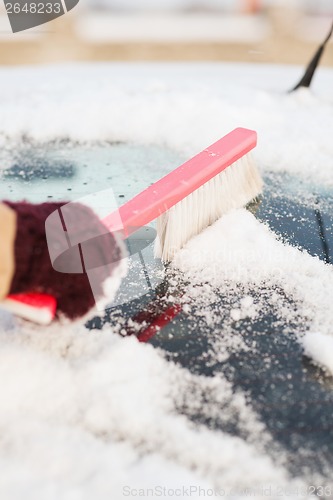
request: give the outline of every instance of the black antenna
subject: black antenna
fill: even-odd
[[[301,87],[309,88],[316,69],[320,61],[321,57],[328,42],[332,35],[333,31],[333,23],[328,34],[324,41],[317,50],[313,57],[309,63],[303,76],[300,81],[290,92],[294,91]]]

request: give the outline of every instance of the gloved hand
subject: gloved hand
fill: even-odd
[[[1,298],[8,294],[23,293],[33,291],[53,295],[57,301],[57,315],[64,314],[67,318],[74,319],[86,315],[95,305],[96,300],[103,298],[107,292],[104,285],[108,279],[115,274],[123,256],[122,251],[114,235],[105,231],[105,227],[91,209],[78,203],[71,203],[71,227],[75,229],[79,241],[87,240],[91,228],[94,236],[83,243],[81,250],[77,245],[68,249],[55,263],[51,261],[45,233],[45,222],[49,215],[68,203],[67,202],[34,204],[24,202],[16,203],[6,201],[1,204],[0,255],[1,265],[0,270]],[[64,239],[64,228],[55,225],[52,236],[52,240],[55,245]],[[94,290],[92,290],[86,270],[94,266]],[[80,255],[85,257],[82,263],[76,262]],[[77,272],[80,267],[82,272]]]

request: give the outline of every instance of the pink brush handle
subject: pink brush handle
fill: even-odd
[[[122,206],[116,211],[104,218],[103,222],[110,231],[121,231],[125,237],[134,232],[137,228],[142,227],[154,220],[184,198],[224,170],[255,147],[257,142],[257,135],[255,131],[242,128],[237,128],[209,147],[149,187]],[[119,215],[122,222],[122,227],[119,226]]]

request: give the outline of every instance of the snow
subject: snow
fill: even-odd
[[[329,373],[333,374],[333,336],[328,334],[324,334],[319,332],[308,331],[301,339],[302,345],[303,345],[305,354],[313,360],[313,362],[326,369]]]
[[[188,485],[225,490],[226,498],[232,490],[267,486],[273,489],[304,486],[308,478],[289,478],[282,449],[277,455],[267,456],[267,448],[274,449],[272,438],[242,391],[235,391],[222,374],[209,377],[199,376],[165,358],[162,352],[133,338],[119,338],[108,324],[102,331],[89,331],[79,324],[37,329],[2,315],[0,332],[0,461],[1,465],[0,496],[9,500],[38,499],[122,499],[126,485],[133,489],[161,486],[172,488]],[[258,130],[259,142],[254,157],[262,172],[289,173],[310,183],[331,188],[333,184],[332,104],[333,70],[320,69],[312,92],[303,90],[295,94],[285,94],[301,76],[302,68],[216,64],[101,64],[0,69],[0,143],[3,148],[11,148],[24,137],[38,142],[68,138],[74,141],[120,141],[167,146],[185,156],[194,154],[239,125]],[[262,304],[252,296],[253,287],[270,289],[270,304],[276,304],[282,318],[299,317],[307,334],[303,338],[305,352],[332,371],[331,351],[333,278],[332,268],[306,253],[285,244],[246,210],[237,210],[228,214],[191,241],[177,256],[174,265],[191,278],[191,286],[186,289],[184,313],[191,314],[194,298],[198,305],[197,313],[213,324],[219,320],[204,307],[214,299],[216,290],[237,290],[237,300],[230,310],[230,323],[260,315]],[[235,417],[244,439],[192,423],[190,415],[199,409],[207,415],[217,414],[226,421]],[[229,350],[247,349],[236,334],[224,346],[215,345],[216,360],[226,359]],[[298,307],[290,308],[282,296],[290,298]],[[184,402],[189,414],[180,412]]]
[[[246,404],[242,394],[234,395],[231,387],[224,379],[217,376],[210,379],[192,376],[185,370],[165,361],[161,355],[149,345],[141,345],[133,338],[119,338],[107,327],[101,332],[90,332],[79,326],[60,331],[56,325],[45,331],[24,329],[1,332],[0,369],[0,395],[1,401],[0,426],[3,430],[0,446],[0,462],[2,466],[0,489],[2,498],[17,499],[30,498],[71,498],[88,499],[97,494],[99,499],[122,498],[123,488],[174,487],[184,485],[206,488],[238,488],[261,484],[288,485],[286,473],[252,445],[223,433],[193,426],[187,419],[176,412],[176,402],[184,398],[191,402],[188,393],[193,384],[207,395],[207,407],[212,404],[216,411],[228,401],[233,400],[230,411],[237,412],[245,430],[254,437],[259,434],[263,443],[267,438],[263,428]]]
[[[195,285],[208,282],[212,287],[212,303],[214,299],[213,289],[226,290],[242,285],[245,290],[255,286],[258,290],[262,286],[282,290],[297,303],[297,314],[301,317],[306,318],[312,329],[320,328],[323,333],[332,334],[333,314],[331,303],[333,292],[333,268],[307,253],[280,241],[268,227],[261,223],[248,211],[241,209],[230,212],[193,239],[179,252],[174,260],[173,265],[183,271],[190,280],[191,286],[188,293],[191,297],[191,290]],[[239,309],[233,309],[231,313],[234,320],[238,320],[245,314],[256,314],[247,297],[243,297]],[[291,308],[285,312],[285,318],[290,320],[287,315],[296,314]]]
[[[76,141],[108,140],[163,145],[187,155],[193,155],[236,127],[241,126],[258,130],[259,142],[255,156],[261,168],[276,172],[285,171],[313,182],[333,185],[333,145],[329,135],[333,125],[332,102],[333,72],[327,68],[320,68],[314,82],[313,93],[304,89],[294,94],[285,93],[301,78],[304,68],[262,65],[224,64],[120,64],[77,65],[42,67],[31,70],[24,68],[0,68],[0,135],[14,139],[25,136],[41,142],[68,137]]]

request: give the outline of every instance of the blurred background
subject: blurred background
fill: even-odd
[[[51,22],[20,33],[12,34],[3,2],[0,9],[0,64],[13,64],[48,63],[66,61],[239,61],[245,62],[306,64],[329,30],[333,17],[333,0],[80,0],[79,4],[67,14]],[[321,64],[333,66],[333,44],[329,43]]]

